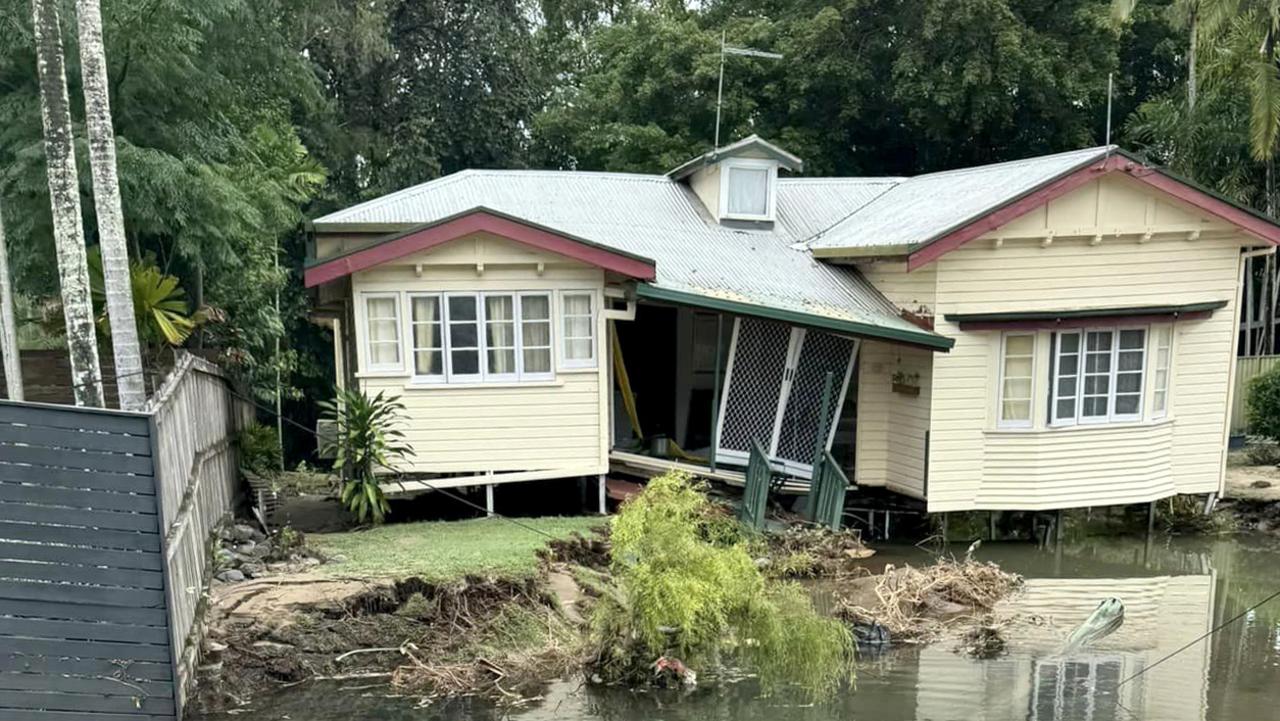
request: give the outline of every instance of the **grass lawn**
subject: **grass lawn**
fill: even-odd
[[[435,581],[450,580],[470,574],[522,577],[532,576],[537,568],[536,551],[545,546],[548,538],[500,517],[474,520],[393,524],[358,532],[308,535],[308,542],[327,555],[341,554],[346,562],[323,565],[320,569],[333,575],[395,578],[418,577]],[[517,519],[520,523],[556,537],[565,537],[604,524],[608,520],[599,516]]]

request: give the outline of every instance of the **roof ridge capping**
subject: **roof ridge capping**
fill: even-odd
[[[748,151],[753,150],[764,153],[775,160],[783,167],[794,172],[802,172],[804,163],[801,158],[754,134],[730,144],[714,149],[687,161],[667,172],[666,176],[673,180],[680,180],[692,174],[701,167],[718,162],[723,159],[741,155]]]

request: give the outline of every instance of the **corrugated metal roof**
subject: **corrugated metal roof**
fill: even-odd
[[[690,294],[865,325],[936,342],[940,338],[900,318],[898,310],[854,269],[826,264],[812,257],[800,242],[845,217],[891,188],[896,179],[780,179],[777,222],[767,229],[738,229],[719,224],[705,209],[687,186],[658,175],[516,170],[469,170],[384,196],[314,220],[315,230],[363,224],[411,226],[433,222],[480,206],[657,261],[656,286]]]
[[[904,180],[852,214],[848,218],[811,238],[808,242],[813,249],[858,248],[874,248],[880,246],[912,246],[927,243],[958,227],[977,219],[1061,176],[1103,157],[1107,150],[1105,146],[1022,160],[915,176]]]

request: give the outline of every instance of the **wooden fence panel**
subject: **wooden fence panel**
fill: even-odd
[[[1241,357],[1236,359],[1236,366],[1230,422],[1230,435],[1244,435],[1248,433],[1247,409],[1248,389],[1251,381],[1274,367],[1280,362],[1280,355]]]
[[[232,510],[239,478],[234,442],[236,432],[252,417],[252,406],[234,396],[217,365],[185,353],[145,409],[151,412],[151,437],[156,461],[160,515],[165,541],[165,561],[170,589],[171,641],[177,657],[179,704],[185,692],[189,671],[194,668],[199,642],[196,623],[212,571],[209,544],[213,529]]]
[[[166,603],[162,548],[150,422],[145,414],[0,401],[0,718],[174,719],[178,703],[174,690],[175,668]]]

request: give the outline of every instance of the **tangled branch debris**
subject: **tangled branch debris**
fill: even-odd
[[[856,624],[877,624],[888,629],[896,639],[923,642],[936,639],[943,631],[959,622],[972,623],[975,616],[989,614],[997,602],[1019,587],[1022,582],[1021,577],[1004,571],[994,564],[969,561],[942,560],[931,566],[918,568],[908,565],[901,568],[887,567],[883,576],[866,580],[874,585],[871,589],[872,600],[846,597],[841,599],[839,615]],[[986,625],[998,630],[994,622]],[[981,645],[990,646],[989,638]]]

